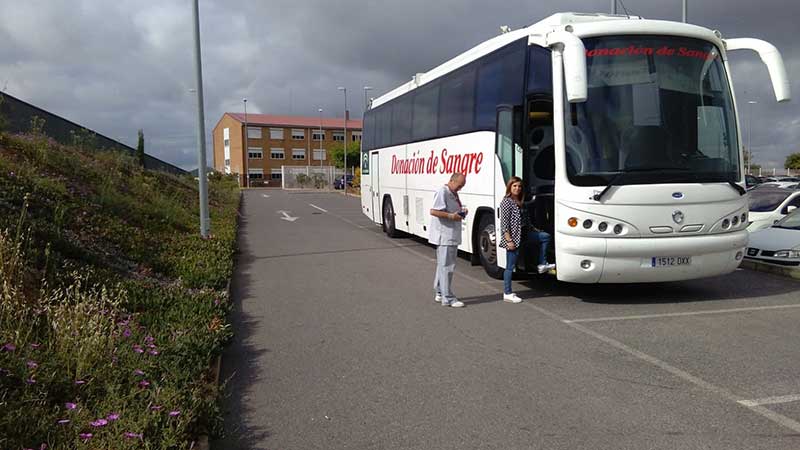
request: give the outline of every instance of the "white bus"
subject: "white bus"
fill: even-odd
[[[684,280],[728,273],[738,267],[748,240],[748,208],[743,169],[740,131],[726,53],[739,49],[755,50],[767,66],[777,101],[790,100],[789,86],[780,53],[770,44],[756,39],[724,39],[719,32],[688,24],[617,15],[561,13],[521,30],[507,32],[487,41],[374,100],[364,119],[362,162],[362,211],[393,237],[402,232],[427,237],[433,193],[455,171],[466,173],[468,182],[459,195],[470,212],[464,222],[462,250],[482,264],[490,276],[500,277],[506,261],[505,251],[498,246],[499,206],[509,176],[521,176],[525,182],[526,206],[537,227],[552,233],[558,280],[580,283],[618,283]],[[528,270],[523,257],[515,270]]]

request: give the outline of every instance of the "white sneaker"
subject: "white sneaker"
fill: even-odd
[[[452,301],[454,302],[449,303],[449,306],[455,308],[460,308],[465,306],[466,305],[462,302],[458,300]]]
[[[513,293],[509,293],[511,294],[503,294],[503,301],[505,302],[514,303],[518,303],[522,302],[522,299],[515,294]]]
[[[441,303],[442,301],[442,295],[437,293],[435,296],[434,301],[437,303]]]
[[[549,264],[541,264],[537,266],[538,273],[541,274],[545,273],[556,268],[556,264],[551,264],[547,263]]]

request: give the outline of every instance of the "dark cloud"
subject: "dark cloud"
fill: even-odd
[[[208,135],[224,111],[242,111],[242,98],[247,96],[249,112],[315,115],[321,106],[327,116],[342,116],[343,96],[336,88],[345,85],[352,116],[359,116],[363,111],[365,85],[375,87],[370,96],[377,96],[497,34],[500,25],[521,28],[559,11],[608,12],[611,3],[606,0],[510,0],[502,2],[440,0],[374,1],[275,0],[268,2],[200,1],[204,72],[206,127]],[[7,82],[7,92],[130,144],[135,144],[137,129],[144,128],[150,154],[187,168],[196,166],[195,111],[193,53],[190,0],[139,1],[63,0],[0,1],[0,89]],[[796,101],[776,105],[767,74],[756,55],[744,51],[731,54],[731,69],[738,101],[744,112],[741,117],[745,144],[751,139],[757,163],[781,166],[785,156],[798,150],[800,111],[800,52],[790,39],[800,5],[782,0],[744,1],[706,0],[689,2],[689,22],[719,30],[726,37],[755,37],[770,41],[783,52]],[[651,19],[680,20],[680,1],[628,0],[623,2],[629,13]]]

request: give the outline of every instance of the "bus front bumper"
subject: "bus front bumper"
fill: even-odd
[[[743,257],[749,234],[746,229],[728,233],[687,237],[639,238],[605,238],[581,237],[557,233],[556,242],[557,276],[560,281],[579,283],[630,283],[675,281],[709,277],[729,273],[737,268]]]

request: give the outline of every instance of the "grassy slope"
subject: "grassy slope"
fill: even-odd
[[[216,387],[208,381],[208,364],[230,334],[225,317],[229,304],[223,289],[232,274],[239,190],[234,180],[219,178],[210,182],[210,209],[213,238],[206,240],[199,238],[196,180],[141,170],[131,157],[115,153],[61,146],[40,135],[0,136],[0,361],[0,448],[102,448],[188,448],[192,436],[219,428]]]

